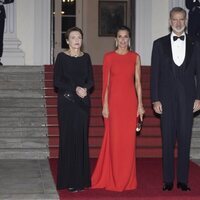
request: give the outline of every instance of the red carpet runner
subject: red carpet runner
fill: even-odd
[[[142,66],[142,83],[143,103],[146,111],[143,126],[140,137],[137,137],[137,144],[136,153],[137,157],[161,157],[161,139],[160,132],[159,119],[155,116],[151,107],[150,96],[150,66]],[[103,123],[101,112],[102,109],[101,104],[102,75],[102,66],[98,65],[94,65],[93,67],[95,87],[94,86],[94,91],[91,96],[91,112],[89,130],[89,142],[90,158],[97,158],[98,156],[102,141],[104,128]],[[57,111],[57,95],[54,91],[53,84],[53,65],[45,65],[45,94],[47,113],[47,122],[49,142],[50,158],[58,158],[59,136],[58,130]]]
[[[162,192],[162,162],[160,158],[137,158],[137,169],[138,187],[135,191],[116,192],[106,191],[102,189],[90,189],[77,193],[71,193],[66,190],[62,190],[58,191],[61,200],[92,200],[96,199],[107,200],[125,200],[129,199],[138,200],[168,200],[166,199],[175,200],[200,200],[200,167],[192,162],[190,164],[190,186],[192,190],[191,192],[185,192],[181,191],[174,187],[173,191],[167,192]],[[57,167],[57,159],[49,159],[50,165],[55,182],[56,181]],[[91,159],[91,172],[93,170],[97,159]]]

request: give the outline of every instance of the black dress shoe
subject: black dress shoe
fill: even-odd
[[[163,191],[171,191],[173,188],[173,183],[169,182],[171,183],[164,183],[163,186]]]
[[[0,63],[1,67],[3,64],[1,61]]]
[[[191,191],[190,187],[188,187],[188,185],[184,183],[178,182],[177,184],[177,188],[182,190],[183,191]]]

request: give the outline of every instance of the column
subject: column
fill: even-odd
[[[34,22],[33,27],[34,25],[33,38],[34,42],[33,51],[33,57],[34,65],[46,64],[50,64],[50,51],[51,47],[50,45],[51,36],[50,32],[51,24],[50,18],[51,14],[51,5],[50,0],[34,0]]]
[[[147,0],[149,1],[143,0],[136,0],[136,5],[135,12],[136,10],[135,16],[136,14],[135,27],[135,39],[136,37],[135,46],[135,50],[140,54],[141,58],[142,65],[150,65],[151,52],[152,40],[152,15],[151,11],[152,7],[152,0]]]
[[[21,43],[17,38],[16,33],[16,0],[15,2],[10,4],[4,5],[5,6],[6,14],[5,26],[4,35],[4,47],[2,59],[2,63],[5,65],[24,65],[24,52],[18,47],[22,44]]]

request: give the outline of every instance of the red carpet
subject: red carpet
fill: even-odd
[[[145,117],[142,128],[140,137],[137,138],[136,149],[136,155],[138,158],[149,157],[162,157],[161,143],[160,124],[160,120],[155,116],[153,111],[152,106],[150,99],[150,66],[142,66],[142,78],[141,82],[142,84],[143,102],[145,109]],[[101,113],[102,107],[101,103],[102,81],[102,65],[93,65],[94,79],[94,85],[95,85],[93,93],[91,95],[91,108],[89,130],[89,148],[90,158],[97,158],[100,150],[104,132],[103,118]],[[53,83],[53,65],[45,65],[44,68],[45,72],[44,76],[45,80],[45,93],[47,116],[47,122],[46,126],[48,127],[49,147],[50,154],[50,158],[58,158],[59,140],[59,133],[57,115],[57,95],[54,90]]]
[[[71,193],[66,190],[62,190],[58,191],[61,200],[91,200],[95,199],[110,200],[124,200],[128,199],[139,200],[164,200],[168,199],[173,200],[200,200],[200,167],[192,162],[190,164],[190,186],[192,190],[191,192],[184,192],[179,190],[175,187],[173,191],[167,192],[162,191],[162,162],[160,158],[137,158],[137,168],[138,186],[137,190],[132,191],[118,192],[113,192],[107,191],[103,189],[89,189],[82,192],[76,193]],[[57,165],[57,159],[49,159],[50,165],[55,182],[56,181]],[[91,172],[93,170],[97,159],[91,159]]]

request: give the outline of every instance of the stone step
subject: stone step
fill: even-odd
[[[31,108],[29,107],[25,107],[21,108],[0,108],[0,118],[5,117],[37,117],[46,116],[46,108],[44,107]]]
[[[198,134],[200,138],[200,133],[199,135],[200,132],[199,128],[200,129],[199,127],[193,127],[192,130],[192,134],[195,135],[197,134],[197,136]]]
[[[36,89],[32,90],[34,89],[29,90],[25,89],[11,90],[4,90],[0,89],[1,98],[43,98],[44,96],[44,90],[42,89]]]
[[[199,159],[200,157],[200,115],[199,115],[195,117],[194,120],[192,132],[191,148],[190,152],[191,158],[195,159]]]
[[[20,137],[31,137],[29,138],[38,137],[43,137],[48,135],[48,131],[47,127],[9,127],[3,128],[5,127],[0,127],[0,138],[11,138],[15,137],[13,138]]]
[[[5,81],[31,81],[29,80],[34,81],[40,81],[44,80],[44,76],[43,72],[39,73],[32,73],[28,72],[20,73],[21,72],[17,73],[1,73],[0,71],[0,79],[2,82]]]
[[[1,94],[0,97],[0,104],[2,108],[21,108],[25,107],[26,108],[30,107],[31,108],[40,107],[44,107],[45,103],[45,100],[40,97],[38,98],[23,98],[25,97],[19,98],[2,98]]]
[[[48,143],[48,138],[46,137],[30,138],[30,137],[28,138],[0,138],[0,152],[1,150],[1,149],[10,148],[10,149],[15,148],[46,148]]]
[[[9,191],[7,195],[5,194],[0,194],[0,199],[5,200],[34,200],[32,199],[37,200],[59,200],[59,198],[58,193],[57,195],[55,191],[53,194],[36,194],[38,195],[34,194],[19,194],[13,193],[15,194],[10,194],[10,193]]]
[[[43,125],[47,123],[46,115],[44,86],[44,66],[0,66],[0,135],[0,159],[43,159],[47,158],[49,154],[48,143],[48,129]]]
[[[38,89],[42,89],[44,88],[44,84],[43,80],[41,81],[42,80],[37,80],[21,81],[16,81],[10,80],[8,81],[0,81],[0,89],[3,90],[14,90],[27,89],[31,90],[34,89],[32,90]]]
[[[0,149],[0,159],[44,159],[48,157],[49,157],[49,151],[48,147],[44,148],[37,148],[39,149],[33,148],[8,148]]]
[[[197,130],[196,131],[193,127],[192,132],[192,138],[200,138],[200,133],[199,129]],[[200,148],[200,143],[199,146]]]
[[[196,148],[191,148],[190,153],[190,158],[193,159],[200,159],[200,147]]]
[[[198,128],[199,132],[200,130],[200,115],[196,117],[195,117],[193,122],[193,126],[194,128]]]
[[[199,148],[200,150],[200,137],[193,137],[195,136],[192,137],[191,148]]]
[[[43,66],[35,65],[31,66],[33,65],[27,65],[17,66],[19,65],[15,66],[14,65],[12,66],[0,66],[0,71],[1,75],[3,73],[9,74],[7,73],[16,72],[21,73],[26,72],[30,74],[30,73],[35,72],[39,73],[40,72],[44,72],[44,68]]]
[[[0,127],[42,127],[44,123],[45,125],[47,122],[46,117],[31,117],[27,118],[19,117],[8,117],[6,118],[0,118]]]

